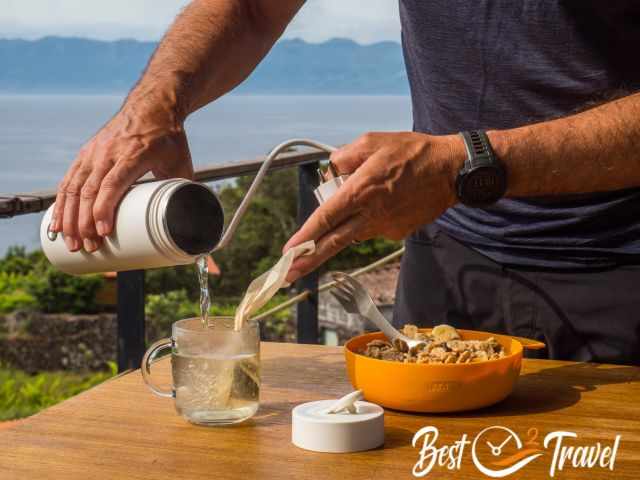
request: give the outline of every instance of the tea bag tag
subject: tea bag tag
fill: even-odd
[[[361,400],[363,394],[359,390],[346,395],[338,400],[328,400],[314,401],[297,405],[292,412],[292,443],[300,448],[318,452],[345,453],[374,449],[384,444],[384,410],[378,405]]]
[[[300,256],[315,253],[315,242],[311,240],[291,248],[286,252],[272,268],[252,281],[235,313],[235,329],[240,330],[245,320],[267,303],[275,294],[281,288],[287,286],[286,277],[294,260]]]

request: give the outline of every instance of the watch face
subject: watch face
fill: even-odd
[[[486,206],[494,203],[504,195],[506,188],[506,184],[504,172],[498,167],[490,166],[476,168],[464,174],[461,180],[458,193],[461,200],[464,204],[471,206]]]

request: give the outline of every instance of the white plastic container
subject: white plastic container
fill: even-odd
[[[317,452],[340,453],[348,453],[368,450],[376,448],[384,444],[384,410],[378,405],[364,401],[353,402],[354,412],[329,413],[329,409],[337,402],[333,400],[321,400],[300,404],[292,409],[292,443],[300,448]]]
[[[52,264],[66,273],[79,274],[154,268],[193,263],[198,255],[210,252],[218,243],[222,235],[224,220],[222,208],[216,196],[207,186],[184,179],[172,179],[136,185],[123,198],[116,213],[114,229],[111,235],[105,238],[100,249],[92,253],[81,250],[77,252],[69,252],[64,242],[63,233],[57,234],[49,231],[53,206],[48,209],[41,224],[40,235],[43,251]]]

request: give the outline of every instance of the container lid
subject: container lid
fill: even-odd
[[[293,444],[303,449],[320,452],[342,453],[362,451],[380,447],[384,442],[384,410],[378,405],[368,402],[358,400],[354,401],[357,396],[352,393],[338,401],[334,400],[325,400],[309,402],[296,406],[292,412],[292,440]],[[344,399],[351,396],[351,401]],[[339,409],[333,408],[337,405]]]

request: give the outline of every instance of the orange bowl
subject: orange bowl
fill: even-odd
[[[485,332],[464,330],[458,330],[463,340],[483,340],[493,336],[503,347],[506,354],[503,358],[476,363],[460,364],[427,364],[405,363],[371,358],[358,353],[363,350],[367,343],[376,339],[387,339],[382,332],[369,333],[352,338],[344,346],[348,375],[354,388],[362,390],[366,400],[394,409],[415,412],[452,412],[476,409],[488,406],[503,400],[512,392],[520,372],[522,360],[523,344],[512,337]],[[428,333],[431,329],[419,329]]]

